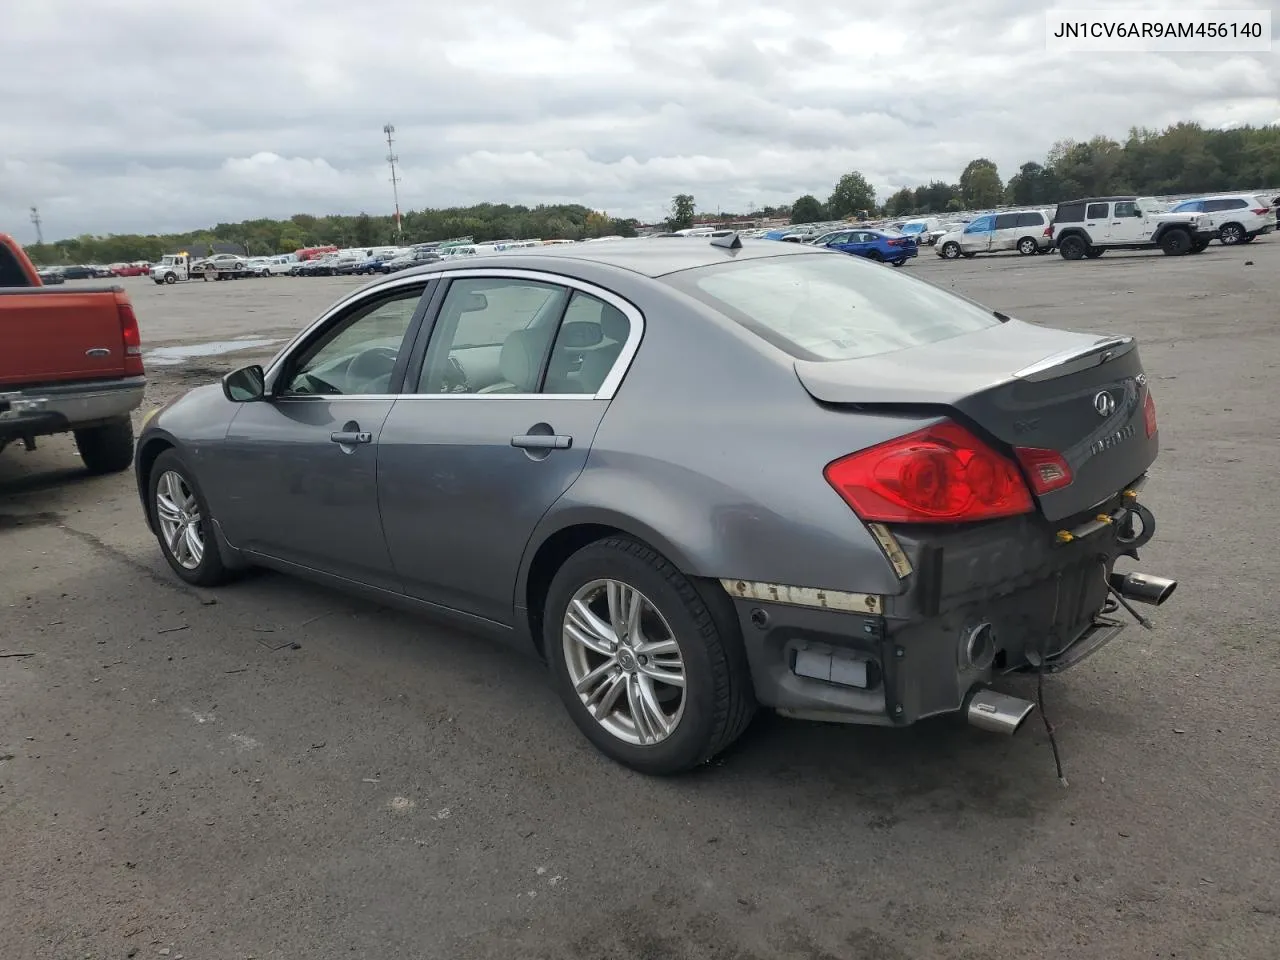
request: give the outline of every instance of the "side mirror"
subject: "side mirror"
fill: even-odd
[[[224,395],[232,402],[250,402],[262,400],[265,396],[265,377],[263,368],[259,365],[252,365],[227,373],[221,380]]]

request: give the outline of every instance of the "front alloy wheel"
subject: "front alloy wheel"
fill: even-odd
[[[602,579],[590,581],[575,592],[564,615],[562,634],[563,651],[569,678],[584,707],[605,730],[623,742],[646,746],[664,741],[678,726],[683,714],[686,682],[681,648],[666,618],[641,591],[619,580]]]
[[[193,492],[181,475],[170,469],[159,476],[157,481],[155,499],[156,515],[164,545],[174,561],[184,569],[194,571],[199,567],[205,552],[205,537],[199,505]]]

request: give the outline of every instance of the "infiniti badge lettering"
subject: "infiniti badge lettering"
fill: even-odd
[[[1134,436],[1136,431],[1133,424],[1129,424],[1116,432],[1094,442],[1089,449],[1090,455],[1096,455],[1113,448]]]
[[[1095,395],[1093,402],[1094,408],[1101,417],[1108,417],[1114,413],[1116,408],[1116,404],[1114,399],[1107,391],[1101,391]]]

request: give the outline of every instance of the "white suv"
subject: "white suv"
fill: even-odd
[[[1174,205],[1170,213],[1203,213],[1208,216],[1211,227],[1216,230],[1221,244],[1228,245],[1251,241],[1257,236],[1272,232],[1277,226],[1277,213],[1267,201],[1250,194],[1239,194],[1191,199],[1182,201]]]

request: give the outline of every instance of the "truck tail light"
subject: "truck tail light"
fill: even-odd
[[[944,421],[831,462],[824,470],[824,477],[861,519],[868,522],[916,523],[954,523],[978,521],[1031,512],[1034,508],[1032,497],[1015,464],[982,442],[968,430],[951,420]]]
[[[142,358],[142,352],[139,325],[133,307],[123,291],[117,291],[115,297],[121,336],[124,348],[124,373],[130,376],[140,376],[145,373]]]
[[[1156,406],[1151,392],[1148,390],[1144,403],[1144,423],[1146,435],[1149,438],[1155,435],[1158,428]]]

